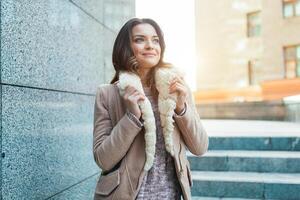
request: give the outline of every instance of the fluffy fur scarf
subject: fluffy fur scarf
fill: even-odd
[[[174,122],[173,118],[174,110],[176,107],[177,93],[169,94],[169,88],[170,82],[174,77],[183,75],[176,68],[172,67],[173,68],[160,68],[156,71],[155,75],[155,79],[156,87],[159,93],[158,98],[158,107],[160,115],[161,124],[163,129],[163,133],[165,144],[166,149],[172,156],[174,155],[172,134],[174,129],[173,122]],[[148,171],[152,167],[154,159],[155,152],[156,138],[156,127],[154,115],[149,99],[146,97],[144,101],[139,104],[141,111],[141,115],[144,121],[145,133],[145,143],[146,161],[144,166],[144,170]],[[119,80],[118,87],[122,96],[124,95],[125,89],[128,86],[132,86],[140,92],[140,93],[145,94],[143,90],[142,84],[140,78],[135,74],[128,72],[121,72],[119,75]]]

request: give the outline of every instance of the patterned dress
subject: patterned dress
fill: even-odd
[[[156,149],[153,166],[148,172],[144,178],[138,194],[136,200],[180,200],[182,191],[177,177],[175,168],[173,158],[166,150],[164,140],[162,129],[160,122],[157,100],[151,95],[151,91],[149,87],[144,87],[144,91],[146,96],[150,101],[153,109],[156,122],[156,132],[157,138],[156,145]]]

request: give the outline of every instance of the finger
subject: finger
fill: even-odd
[[[144,97],[141,95],[139,94],[133,97],[134,104],[135,103],[139,104],[139,102],[144,100]]]
[[[139,93],[137,90],[135,91],[130,95],[133,97],[138,96],[136,95],[140,95],[140,91]]]
[[[183,95],[184,97],[186,94],[186,88],[184,86],[180,85],[178,85],[177,90],[177,92],[178,90],[181,96]]]
[[[169,88],[169,93],[172,93],[176,91],[176,83],[173,83]]]
[[[132,93],[128,95],[128,99],[131,101],[133,101],[135,96],[139,94],[137,91],[133,91]]]
[[[179,83],[184,84],[184,82],[180,77],[176,77],[173,79],[172,80],[170,83],[170,87],[171,86],[176,83]]]
[[[144,99],[145,98],[144,95],[143,95],[137,91],[135,91],[131,96],[131,100],[134,102],[136,102],[140,99]]]
[[[145,100],[145,97],[141,95],[140,94],[137,98],[137,103],[139,104]]]
[[[172,86],[177,85],[184,85],[182,82],[178,81],[177,81],[173,83]]]
[[[145,95],[142,94],[138,92],[138,93],[134,95],[139,98],[140,100],[140,98],[145,99]]]
[[[177,89],[177,87],[182,86],[181,83],[177,82],[173,83],[170,87],[170,91],[173,91]]]
[[[126,88],[124,96],[124,99],[127,99],[136,91],[132,90],[132,88],[128,87],[127,87]]]
[[[131,95],[134,96],[139,95],[137,94],[141,94],[136,90],[134,91],[133,91]]]
[[[170,93],[178,92],[178,94],[182,96],[182,95],[186,95],[187,94],[186,89],[186,87],[179,83],[176,84],[170,89]]]
[[[185,84],[185,81],[183,76],[177,76],[178,81],[183,84]]]
[[[176,78],[178,77],[175,77],[170,80],[170,85],[174,83],[175,81],[176,83]]]
[[[184,82],[183,77],[179,76],[177,76],[175,80],[180,83],[183,84],[184,84]]]
[[[135,91],[137,90],[135,88],[131,86],[127,86],[125,89],[125,92],[129,94],[130,95]]]
[[[174,87],[174,86],[177,82],[176,81],[172,81],[169,86],[169,88]]]

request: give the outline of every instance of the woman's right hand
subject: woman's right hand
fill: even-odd
[[[125,89],[125,93],[123,97],[125,102],[126,108],[127,106],[128,111],[135,115],[138,119],[141,117],[141,111],[138,104],[141,101],[145,100],[145,96],[133,87],[131,86],[127,86]]]

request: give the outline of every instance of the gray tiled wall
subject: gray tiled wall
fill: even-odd
[[[116,34],[125,21],[135,15],[135,0],[1,0],[1,135],[1,182],[2,194],[1,199],[92,199],[95,186],[99,173],[99,169],[94,162],[92,152],[92,129],[94,98],[96,88],[99,84],[109,82],[113,74],[113,68],[111,62],[111,51]]]

